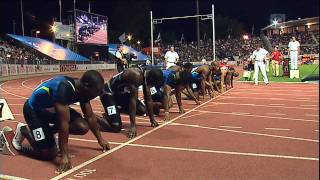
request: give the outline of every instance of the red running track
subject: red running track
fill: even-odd
[[[185,108],[188,112],[182,115],[177,113],[177,108],[171,108],[172,120],[168,123],[163,123],[161,114],[157,119],[162,125],[156,128],[151,128],[147,117],[138,117],[138,137],[131,140],[126,139],[127,129],[120,134],[110,133],[103,133],[103,137],[111,142],[112,150],[102,153],[93,135],[89,133],[84,136],[70,136],[70,151],[72,155],[73,169],[58,176],[55,172],[56,167],[54,163],[34,160],[20,155],[12,157],[0,155],[0,160],[3,165],[0,174],[31,179],[169,179],[319,179],[319,88],[318,84],[281,84],[275,83],[268,86],[255,86],[245,83],[235,83],[235,88],[211,100],[205,99],[199,107],[192,101],[184,101]],[[24,122],[22,114],[22,107],[25,100],[40,82],[51,77],[47,76],[9,81],[0,85],[1,96],[7,100],[15,116],[15,121],[9,121],[1,122],[1,126],[8,126],[15,128],[17,122]],[[92,104],[95,112],[100,115],[103,109],[98,100],[94,100]],[[129,124],[128,117],[123,115],[125,130]],[[109,78],[112,73],[104,72],[104,77]]]

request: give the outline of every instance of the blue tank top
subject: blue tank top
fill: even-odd
[[[58,102],[65,105],[69,105],[80,101],[76,93],[75,86],[75,82],[73,78],[65,76],[58,76],[41,84],[32,94],[28,101],[30,106],[33,110],[40,111],[46,108],[50,108],[55,106],[53,105]]]
[[[177,82],[176,77],[176,72],[171,70],[163,70],[164,82],[166,84],[173,88],[175,87]]]

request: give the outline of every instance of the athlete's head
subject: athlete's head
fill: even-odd
[[[93,70],[88,70],[90,71],[85,72],[80,79],[80,86],[79,95],[81,100],[84,101],[88,101],[93,99],[101,94],[104,86],[104,80],[101,74],[97,71]]]
[[[147,70],[146,79],[148,85],[149,85],[158,87],[163,86],[164,82],[163,72],[159,69],[152,69],[148,71]]]
[[[189,63],[185,63],[183,66],[183,69],[188,72],[191,72],[193,68],[193,64],[188,62]]]
[[[182,85],[184,86],[188,85],[192,83],[192,76],[191,72],[183,71],[177,73],[179,73],[179,78],[177,79],[177,83],[178,85]]]
[[[213,74],[217,74],[220,70],[219,63],[218,61],[214,61],[211,63],[211,67],[210,70],[211,70]]]

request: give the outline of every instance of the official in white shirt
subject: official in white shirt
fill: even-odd
[[[293,37],[292,38],[288,45],[289,51],[288,53],[290,57],[290,65],[291,63],[290,68],[292,70],[297,70],[298,68],[298,56],[300,53],[300,43],[295,39],[297,38]]]
[[[179,58],[179,57],[177,53],[177,52],[174,51],[174,47],[172,45],[170,48],[170,51],[167,51],[165,55],[165,65],[166,69],[167,69],[172,66],[173,66],[178,62]]]
[[[251,56],[255,63],[254,64],[254,69],[255,85],[258,85],[259,73],[259,69],[260,69],[263,76],[264,83],[267,85],[269,83],[266,71],[265,60],[268,54],[268,51],[262,48],[261,49],[261,45],[257,45],[257,49],[253,52],[252,56]]]

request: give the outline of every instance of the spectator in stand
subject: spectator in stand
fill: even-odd
[[[273,75],[275,77],[279,77],[280,73],[280,65],[283,58],[283,56],[281,52],[281,51],[278,50],[278,46],[277,45],[274,49],[274,52],[272,52],[271,57],[272,61],[272,65]]]
[[[252,57],[255,62],[254,65],[254,75],[255,85],[258,85],[259,75],[259,68],[263,76],[264,83],[267,85],[269,84],[268,78],[267,76],[265,64],[265,60],[268,54],[268,51],[263,48],[262,49],[260,44],[258,44],[257,47],[257,49],[253,52]]]
[[[172,66],[173,66],[179,61],[179,57],[177,53],[177,52],[174,51],[174,46],[171,46],[170,49],[170,51],[167,51],[165,55],[165,62],[164,64],[166,69],[167,69]]]
[[[289,51],[288,51],[290,58],[291,67],[289,68],[292,70],[297,70],[298,68],[298,56],[300,53],[300,43],[295,39],[297,38],[293,37],[292,38],[288,45]]]

